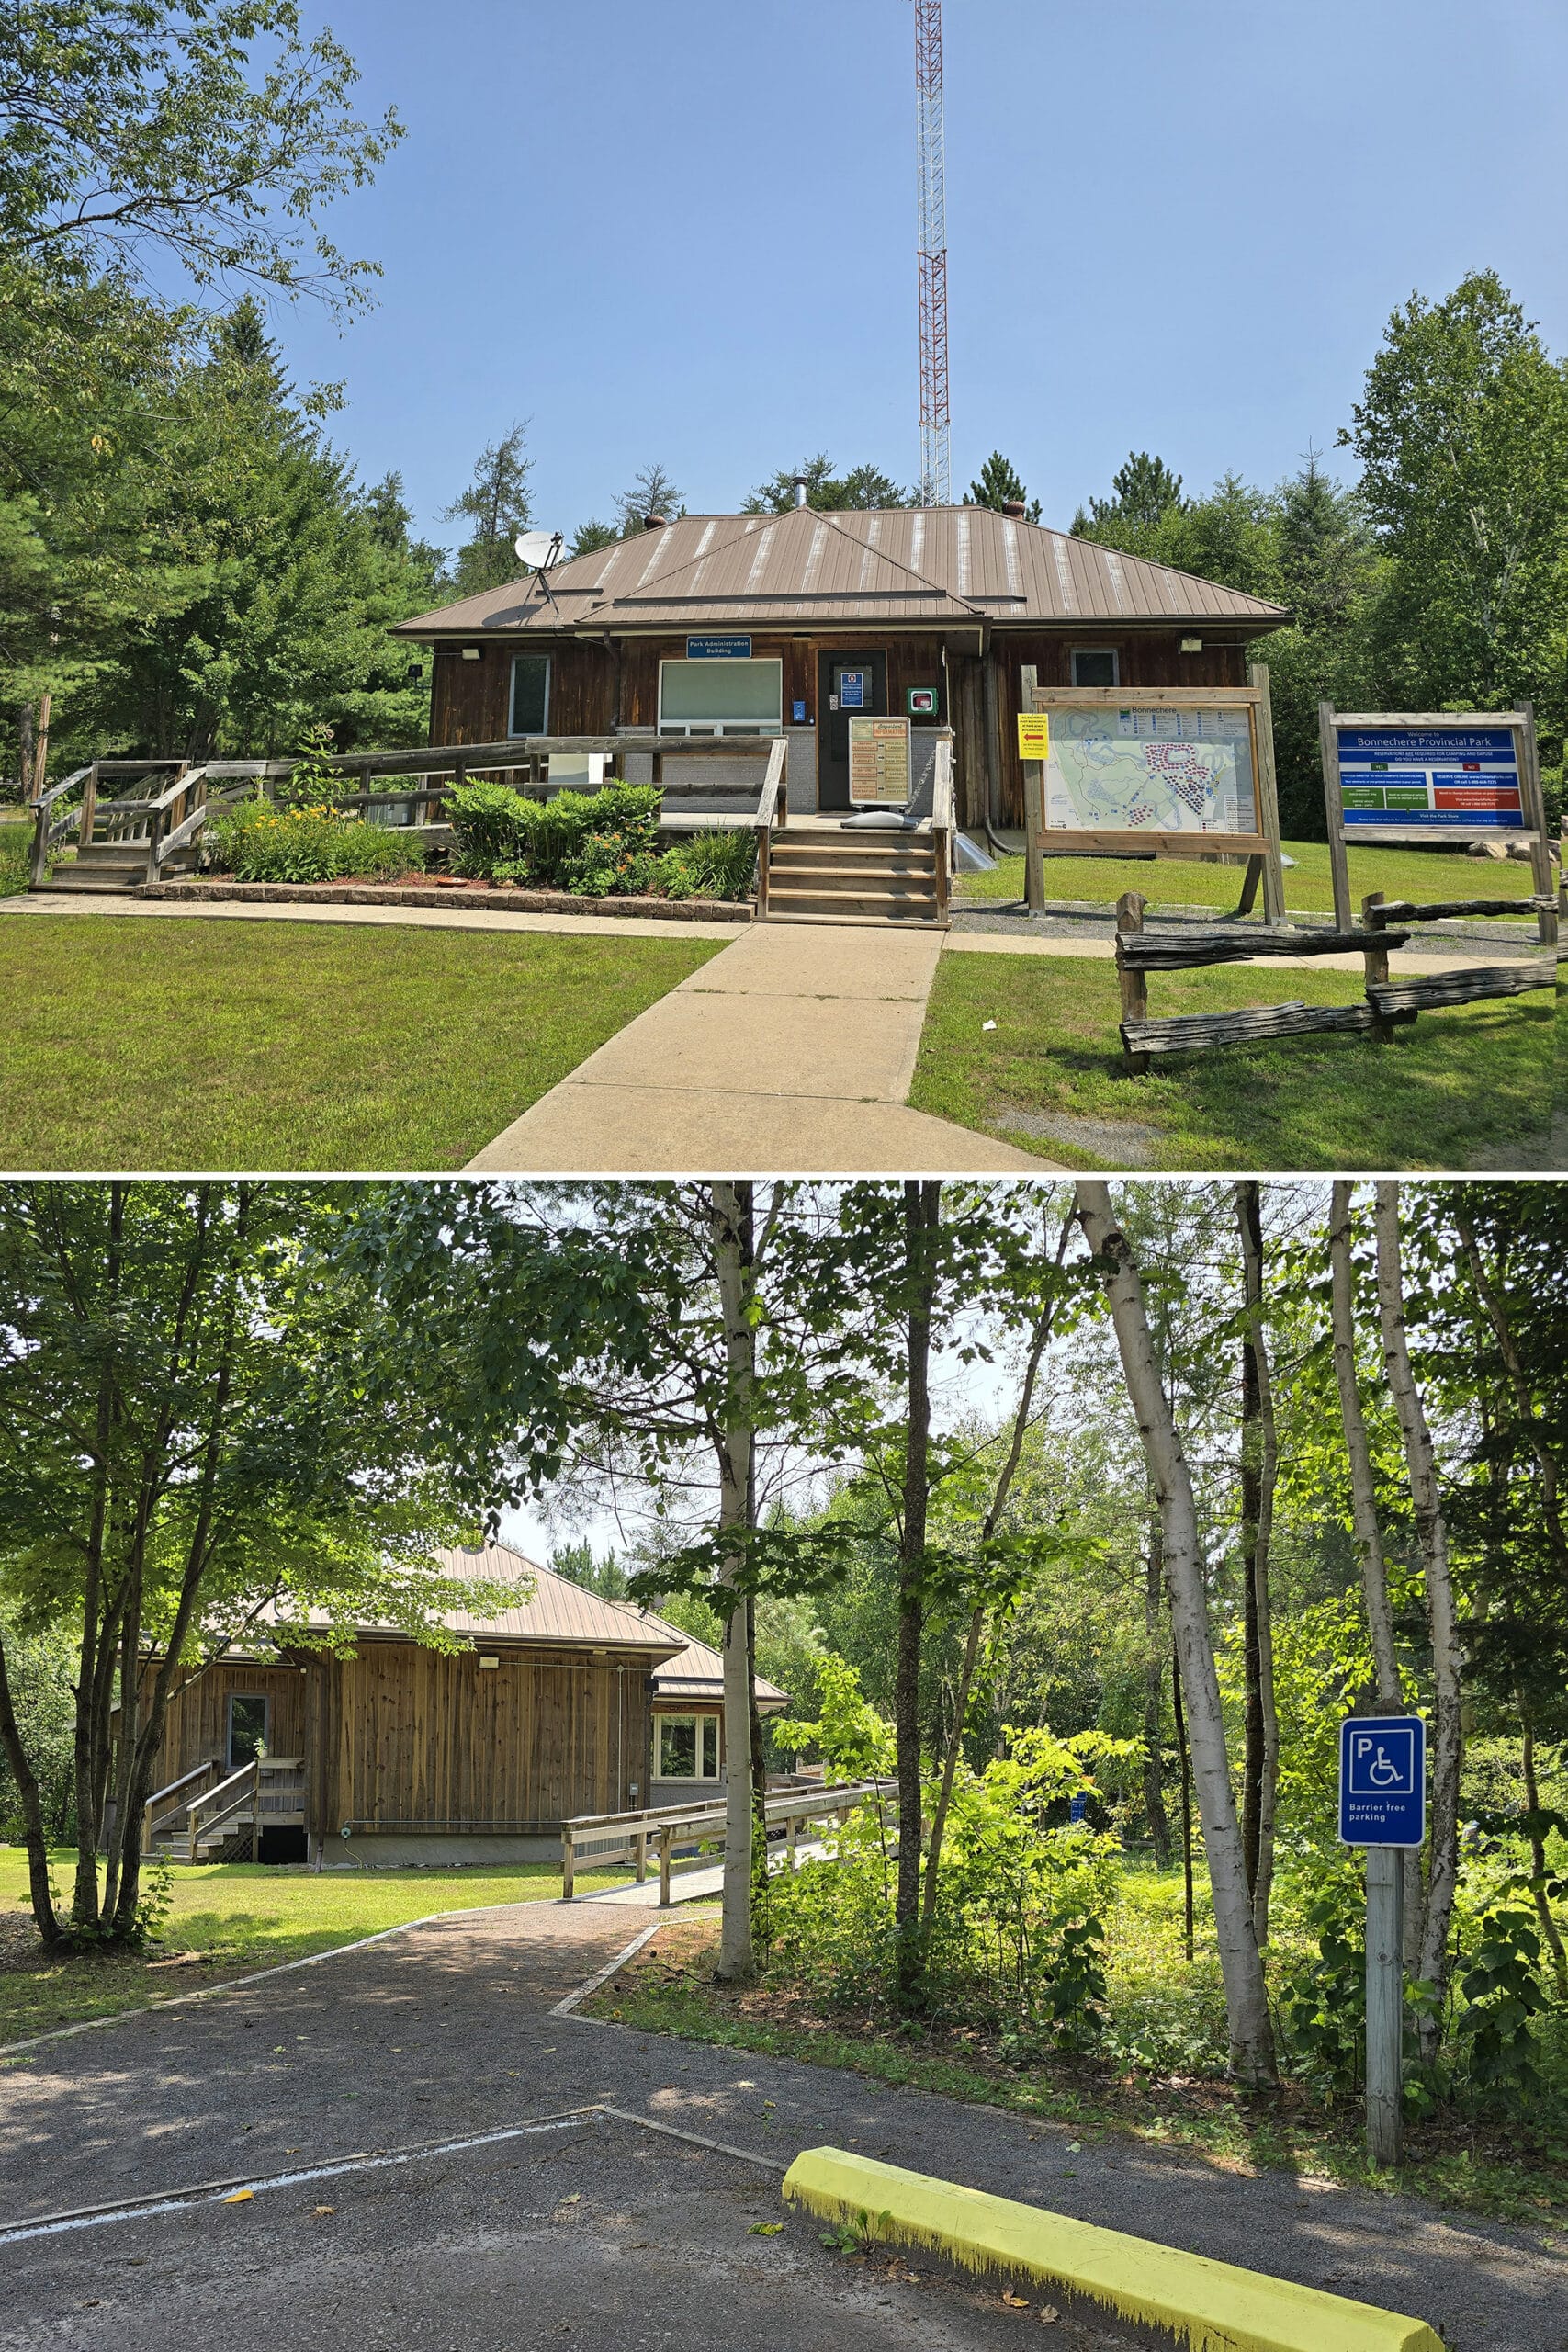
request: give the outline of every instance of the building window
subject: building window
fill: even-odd
[[[234,1692],[228,1698],[228,1770],[235,1771],[266,1751],[270,1699],[265,1694]]]
[[[550,678],[550,660],[547,655],[531,654],[514,656],[512,670],[511,713],[509,733],[513,736],[543,735],[547,733]]]
[[[714,1780],[718,1777],[718,1717],[711,1714],[694,1715],[662,1715],[657,1718],[657,1749],[656,1780],[689,1779]]]
[[[1076,648],[1072,651],[1072,684],[1076,687],[1115,687],[1120,684],[1118,651],[1114,649]]]
[[[782,659],[662,660],[660,665],[660,730],[697,735],[759,734],[782,729]]]

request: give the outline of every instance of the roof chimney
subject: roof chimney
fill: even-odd
[[[645,527],[650,531],[665,526],[667,516],[659,513],[652,513],[645,516]]]
[[[807,476],[797,475],[793,478],[794,504],[796,509],[807,507]]]
[[[1001,511],[1004,515],[1016,519],[1023,519],[1026,514],[1026,505],[1022,500],[1007,500],[1002,503]]]

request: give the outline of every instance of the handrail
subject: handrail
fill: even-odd
[[[41,888],[47,877],[49,853],[55,837],[55,828],[48,813],[54,803],[78,785],[84,786],[85,797],[90,794],[96,774],[96,765],[90,763],[87,767],[74,772],[29,803],[35,813],[35,828],[29,868],[29,881],[32,887]],[[63,839],[68,829],[67,820],[60,820],[60,838]]]
[[[782,738],[776,740],[771,752],[758,799],[755,819],[757,837],[757,864],[754,909],[755,920],[765,920],[769,907],[771,837],[775,822],[781,830],[787,824],[787,786],[784,773],[787,742]]]
[[[935,746],[931,825],[937,921],[944,926],[949,921],[950,879],[954,852],[954,826],[952,737],[940,736]]]
[[[638,1883],[646,1878],[649,1836],[657,1837],[661,1907],[670,1905],[674,1840],[679,1834],[688,1838],[724,1827],[727,1818],[727,1802],[721,1796],[687,1806],[568,1819],[562,1823],[562,1901],[573,1899],[579,1839],[602,1844],[615,1843],[631,1847]],[[897,1796],[897,1783],[887,1779],[842,1783],[820,1783],[763,1798],[763,1822],[784,1824],[792,1867],[798,1827],[824,1815],[835,1815],[840,1819],[870,1801]]]
[[[157,1804],[191,1781],[217,1769],[215,1759],[209,1758],[199,1763],[179,1778],[152,1793],[145,1801],[144,1810],[149,1811]]]

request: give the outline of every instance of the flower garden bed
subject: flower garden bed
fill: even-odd
[[[345,880],[310,883],[242,882],[221,877],[182,879],[146,885],[136,895],[155,899],[436,907],[474,902],[497,912],[564,913],[742,924],[751,922],[755,907],[750,899],[675,899],[652,895],[589,896],[456,877],[435,881],[423,875],[405,884]]]

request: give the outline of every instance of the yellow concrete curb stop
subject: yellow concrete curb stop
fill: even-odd
[[[798,2154],[783,2181],[784,2198],[876,2241],[922,2245],[971,2270],[1032,2278],[1103,2306],[1122,2318],[1167,2329],[1193,2352],[1445,2352],[1440,2338],[1427,2324],[1337,2296],[829,2147]]]

